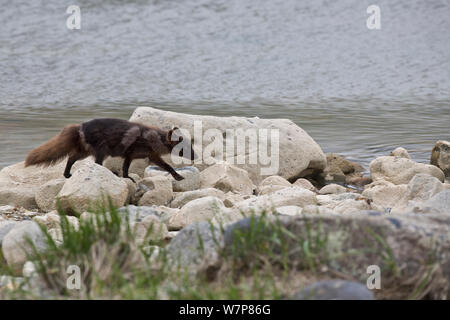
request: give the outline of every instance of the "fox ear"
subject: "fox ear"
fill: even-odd
[[[167,139],[168,141],[172,141],[172,135],[174,131],[178,130],[178,127],[173,127],[175,128],[170,129],[167,134]]]

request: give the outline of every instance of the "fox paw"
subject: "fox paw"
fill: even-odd
[[[178,181],[180,181],[184,179],[184,177],[180,175],[176,175],[175,177],[174,175],[174,179]]]

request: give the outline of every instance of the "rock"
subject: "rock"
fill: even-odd
[[[168,223],[171,227],[172,230],[180,229],[195,222],[206,221],[210,221],[214,223],[224,223],[222,224],[230,223],[242,217],[239,213],[231,209],[225,207],[223,203],[219,198],[209,196],[190,201],[182,207],[180,211],[176,213],[169,218]]]
[[[108,169],[95,163],[85,163],[72,173],[72,177],[67,180],[57,197],[60,201],[61,207],[66,213],[73,213],[73,211],[80,213],[87,210],[91,207],[102,203],[102,201],[106,201],[109,196],[114,206],[118,207],[123,206],[128,198],[128,188],[127,183],[115,175]]]
[[[436,143],[432,150],[430,162],[431,165],[434,165],[441,169],[444,172],[445,176],[450,177],[450,142],[442,140],[437,142]]]
[[[65,165],[64,161],[54,166],[42,167],[32,166],[25,168],[23,162],[19,163],[3,168],[0,172],[0,205],[9,205],[23,207],[29,210],[33,210],[38,208],[35,199],[35,194],[40,187],[51,180],[62,178]],[[79,162],[93,161],[88,159],[87,159]],[[75,163],[74,170],[79,164],[80,163]]]
[[[34,277],[37,276],[37,270],[35,264],[31,261],[27,261],[24,265],[22,271],[22,273],[23,277],[28,278]]]
[[[13,221],[0,221],[0,250],[1,248],[3,239],[10,230],[16,226],[17,222]]]
[[[333,209],[333,212],[341,214],[347,214],[357,212],[364,210],[370,210],[371,208],[370,204],[365,200],[364,199],[358,200],[354,200],[348,199],[338,203]]]
[[[370,163],[370,167],[371,177],[373,181],[384,180],[397,184],[408,184],[411,179],[417,174],[421,173],[428,174],[435,177],[442,182],[444,181],[444,173],[438,168],[432,165],[417,163],[409,159],[389,156],[384,156],[377,158]]]
[[[348,190],[344,187],[336,184],[329,184],[320,189],[319,194],[323,195],[330,194],[335,194],[346,193],[347,191]]]
[[[40,214],[40,213],[33,211],[29,211],[26,209],[22,207],[18,207],[7,205],[5,206],[0,206],[0,221],[4,220],[15,221],[19,221],[28,220],[33,217]]]
[[[304,171],[313,170],[322,170],[326,164],[326,158],[318,144],[303,130],[290,120],[284,119],[268,119],[233,117],[222,117],[191,115],[166,111],[145,107],[140,107],[135,110],[130,120],[152,126],[162,127],[168,129],[175,126],[187,130],[194,139],[194,148],[199,155],[204,155],[194,165],[201,171],[215,162],[208,150],[213,145],[213,140],[225,140],[219,146],[225,145],[225,141],[236,137],[245,139],[246,131],[250,131],[261,137],[265,131],[269,137],[267,149],[275,149],[271,154],[269,164],[264,164],[259,157],[255,164],[250,161],[257,150],[258,146],[253,143],[245,145],[245,154],[237,148],[230,152],[223,150],[224,156],[229,152],[228,162],[232,163],[248,172],[253,183],[258,184],[264,176],[277,174],[287,179],[302,176]],[[201,134],[194,135],[194,121],[196,121],[196,127]],[[244,132],[233,131],[233,136],[226,135],[236,128]],[[245,158],[242,165],[237,163],[244,154]],[[272,145],[273,141],[278,141],[280,148],[276,148],[276,143]],[[277,132],[279,133],[279,140],[272,135]],[[218,133],[210,137],[205,133]],[[259,153],[270,154],[259,149]],[[220,160],[227,160],[219,157],[219,155],[215,155]],[[222,139],[225,134],[226,139]],[[196,150],[201,148],[200,152]]]
[[[138,187],[137,188],[137,183],[135,183],[130,179],[126,178],[122,178],[123,181],[127,184],[128,190],[128,197],[126,201],[126,204],[133,203],[135,203],[136,199],[136,194]],[[132,174],[135,176],[138,176],[136,175]],[[135,180],[136,182],[139,180]]]
[[[136,241],[139,245],[149,241],[160,241],[166,239],[168,236],[168,230],[166,225],[160,221],[158,217],[154,215],[148,215],[141,220],[143,221],[136,222],[135,228],[136,236]]]
[[[179,181],[175,180],[169,173],[155,166],[150,166],[145,169],[144,177],[149,177],[157,176],[161,175],[167,177],[172,183],[173,191],[178,192],[190,191],[195,190],[200,188],[200,172],[197,168],[192,166],[180,168],[175,168],[175,171],[179,174],[185,178]]]
[[[390,153],[390,156],[399,157],[404,158],[411,159],[409,154],[407,150],[401,147],[398,147]]]
[[[418,201],[426,201],[432,197],[436,194],[441,192],[445,190],[443,183],[436,178],[427,174],[416,174],[410,181],[407,186],[406,199],[407,201],[411,200]]]
[[[211,196],[219,198],[220,200],[224,200],[225,198],[225,194],[223,191],[213,188],[204,188],[206,189],[202,189],[191,191],[182,192],[176,195],[172,202],[170,203],[170,207],[175,208],[180,208],[190,201],[200,198]]]
[[[271,193],[291,186],[291,183],[285,179],[279,176],[270,176],[266,178],[259,184],[258,189],[258,195],[262,195]]]
[[[42,252],[46,250],[47,246],[46,239],[44,234],[37,223],[33,221],[24,221],[15,225],[3,238],[2,247],[3,256],[9,266],[19,270],[21,270],[24,264],[27,260],[27,254],[32,254],[32,249],[26,239],[30,239],[38,252]]]
[[[246,171],[235,166],[225,163],[220,163],[209,167],[200,173],[200,178],[201,188],[214,188],[227,192],[232,191],[241,194],[245,195],[249,195],[253,194],[254,187],[252,182],[249,177]]]
[[[238,203],[245,200],[250,198],[251,197],[255,197],[252,195],[243,195],[231,192],[227,192],[225,195],[225,199],[223,200],[224,204],[227,208],[235,207],[237,203]]]
[[[298,187],[288,187],[270,194],[248,199],[236,204],[236,207],[243,212],[247,214],[261,214],[262,212],[271,213],[273,208],[292,205],[302,207],[306,205],[317,204],[317,200],[315,194],[311,191]]]
[[[375,300],[374,294],[364,285],[360,283],[350,281],[338,280],[326,280],[322,281],[319,281],[309,285],[295,295],[293,299],[298,300]]]
[[[349,161],[342,156],[332,153],[326,154],[327,163],[326,167],[321,174],[321,177],[327,182],[346,182],[346,179],[353,178],[356,176],[361,177],[364,170],[362,166],[357,163]]]
[[[332,210],[327,207],[315,205],[308,205],[302,208],[302,214],[335,214]]]
[[[315,192],[317,191],[316,187],[308,180],[303,178],[298,178],[293,184],[294,187],[301,187],[308,190]]]
[[[446,299],[450,290],[450,215],[435,215],[407,214],[397,215],[369,212],[352,213],[345,215],[331,215],[325,214],[292,216],[265,216],[263,222],[266,227],[259,229],[267,235],[267,239],[278,238],[287,232],[276,231],[284,229],[296,237],[285,236],[284,241],[274,242],[270,252],[279,254],[290,253],[285,259],[299,271],[311,269],[302,248],[304,242],[298,240],[310,237],[323,239],[314,255],[322,258],[326,267],[331,269],[346,278],[351,278],[365,284],[368,278],[367,267],[373,265],[379,266],[381,273],[381,289],[377,291],[377,299],[420,299],[426,297],[430,299]],[[224,262],[232,252],[235,234],[238,229],[240,234],[249,232],[251,218],[246,218],[227,227],[224,234]],[[272,232],[278,232],[278,237],[273,236]],[[262,234],[258,239],[265,239]],[[421,290],[414,290],[420,286]]]
[[[404,198],[408,188],[405,184],[396,185],[388,181],[382,180],[378,180],[368,185],[367,185],[361,195],[362,196],[372,200],[376,205],[379,205],[385,208],[391,208],[399,204]]]
[[[295,206],[280,206],[282,207],[278,207],[275,209],[278,214],[282,215],[295,216],[301,214],[303,209],[301,207]]]
[[[223,246],[223,237],[220,231],[206,222],[197,222],[188,226],[179,232],[175,238],[173,238],[167,248],[170,265],[174,265],[175,267],[188,270],[189,274],[196,276],[203,276],[210,280],[214,279],[221,265],[222,261],[220,251]]]
[[[402,211],[410,211],[418,213],[437,214],[441,214],[450,215],[450,190],[445,190],[435,195],[428,200],[424,202],[415,202],[411,204],[408,208]]]
[[[57,179],[51,180],[41,186],[37,190],[35,194],[35,200],[40,210],[44,212],[49,212],[57,209],[56,197],[62,188],[66,181],[65,177]]]
[[[132,224],[137,222],[141,222],[144,218],[148,216],[153,215],[157,217],[162,221],[166,221],[170,216],[179,211],[179,210],[166,207],[162,206],[140,206],[128,205],[130,206],[118,208],[118,212],[128,217],[128,221]]]
[[[107,157],[104,162],[103,165],[119,177],[123,177],[123,163],[124,159],[117,157]],[[135,174],[140,177],[144,177],[144,170],[148,167],[150,163],[148,159],[136,159],[131,162],[129,169],[129,176],[134,178],[137,183],[137,180],[130,174]]]
[[[57,244],[62,244],[63,240],[61,225],[61,216],[55,211],[42,216],[37,216],[33,218],[34,221],[43,226],[45,226],[48,232],[52,237]],[[72,216],[66,216],[68,222],[75,230],[79,230],[79,222],[77,218]]]
[[[167,206],[173,197],[172,184],[169,178],[165,176],[161,175],[156,176],[148,177],[141,180],[140,184],[147,186],[150,190],[145,193],[139,201],[139,206],[162,205]]]

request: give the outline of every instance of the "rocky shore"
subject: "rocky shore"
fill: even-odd
[[[174,165],[185,180],[176,181],[168,174],[144,160],[135,160],[130,167],[131,176],[136,182],[121,177],[121,159],[110,158],[101,166],[88,159],[75,163],[70,180],[63,178],[64,162],[48,168],[24,167],[22,162],[0,170],[0,263],[15,270],[17,280],[29,277],[34,262],[29,260],[31,238],[35,250],[45,253],[48,247],[41,225],[46,229],[56,243],[62,243],[61,220],[57,208],[70,215],[69,222],[76,228],[82,220],[94,216],[95,207],[107,199],[130,219],[140,245],[148,241],[145,235],[150,228],[160,231],[150,240],[161,240],[165,244],[158,247],[193,276],[204,274],[212,281],[228,270],[226,254],[237,232],[249,232],[251,217],[262,215],[280,226],[295,238],[308,233],[311,226],[328,240],[322,249],[328,258],[322,265],[323,276],[316,276],[294,290],[293,298],[306,299],[314,287],[315,298],[338,299],[409,298],[421,284],[420,291],[414,298],[448,299],[450,290],[450,141],[438,141],[430,152],[430,164],[418,163],[411,159],[407,150],[399,147],[388,155],[375,158],[367,169],[336,154],[324,154],[320,147],[306,132],[289,120],[229,117],[195,116],[142,107],[135,110],[130,120],[153,126],[168,128],[176,126],[194,133],[194,121],[202,121],[203,130],[213,129],[225,134],[227,129],[276,129],[279,133],[279,161],[277,174],[261,175],[261,164],[238,163],[239,154],[235,149],[229,161],[219,161],[189,165]],[[382,289],[373,291],[366,289],[367,268],[374,265],[381,269]],[[306,263],[303,255],[297,255],[299,241],[286,241],[290,264],[300,266]],[[1,278],[0,289],[8,288],[10,278]],[[249,159],[254,151],[250,145],[245,151],[245,160]],[[206,148],[212,139],[203,139],[201,147]],[[213,229],[222,231],[217,238],[212,236]]]

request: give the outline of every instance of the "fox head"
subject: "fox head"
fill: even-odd
[[[197,159],[197,157],[192,146],[193,142],[188,140],[182,135],[180,130],[176,126],[168,131],[166,139],[170,153],[175,152],[174,154],[178,156],[193,160]]]

